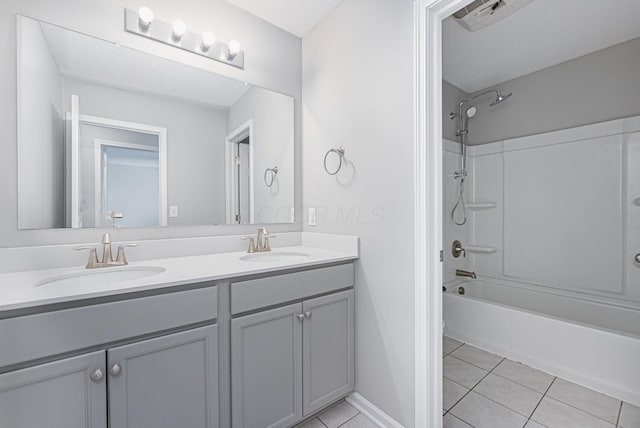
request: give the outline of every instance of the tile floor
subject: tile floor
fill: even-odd
[[[375,424],[368,419],[361,413],[347,402],[343,400],[323,411],[314,418],[294,427],[296,428],[379,428]]]
[[[444,336],[443,343],[443,414],[444,428],[614,428],[640,428],[640,408],[502,357]]]

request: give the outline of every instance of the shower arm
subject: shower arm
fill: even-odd
[[[462,113],[462,109],[464,105],[465,104],[476,99],[480,97],[491,93],[495,93],[498,98],[500,94],[499,90],[494,89],[490,89],[469,97],[463,100],[459,103],[459,109],[458,113],[459,125],[460,129],[463,130],[465,129],[464,125],[462,122],[463,118]]]

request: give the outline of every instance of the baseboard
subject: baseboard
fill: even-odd
[[[404,428],[403,426],[368,400],[358,393],[355,392],[346,397],[346,401],[363,414],[372,422],[381,428]]]

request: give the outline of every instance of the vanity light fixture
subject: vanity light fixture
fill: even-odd
[[[180,42],[186,31],[186,26],[183,20],[175,20],[172,24],[172,40],[177,43]]]
[[[240,43],[236,40],[232,40],[228,45],[216,40],[215,34],[209,30],[199,33],[189,31],[183,20],[176,20],[170,23],[157,20],[149,7],[141,7],[137,12],[130,9],[125,9],[125,30],[130,33],[154,40],[168,45],[188,51],[207,58],[239,68],[244,70],[244,51],[242,51]]]
[[[143,31],[147,31],[154,19],[154,15],[152,10],[148,7],[142,6],[138,11],[138,22],[139,26]]]
[[[215,35],[213,32],[209,31],[204,31],[202,34],[201,51],[206,52],[214,45],[216,40]]]

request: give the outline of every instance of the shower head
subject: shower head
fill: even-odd
[[[471,118],[474,117],[477,112],[477,108],[474,106],[470,106],[466,111],[465,113],[467,118]]]
[[[498,91],[496,97],[496,98],[491,104],[490,102],[490,106],[494,106],[501,103],[506,100],[512,96],[512,93],[507,93],[509,94],[504,95]]]

